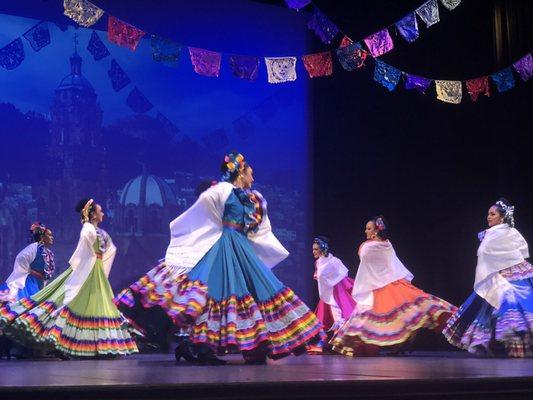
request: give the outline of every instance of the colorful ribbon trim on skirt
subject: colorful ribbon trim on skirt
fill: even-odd
[[[335,351],[352,357],[358,346],[365,344],[383,347],[398,345],[407,341],[415,331],[421,328],[434,329],[442,324],[441,316],[454,313],[457,308],[432,294],[424,297],[419,297],[412,302],[406,303],[386,314],[377,314],[371,310],[352,315],[333,338],[330,343]]]
[[[475,354],[486,355],[496,355],[521,358],[526,357],[533,357],[533,314],[532,310],[533,298],[533,266],[525,261],[500,271],[500,275],[529,294],[527,295],[515,296],[514,300],[506,299],[497,310],[482,298],[474,292],[448,321],[443,333],[450,344]]]
[[[105,355],[125,355],[134,353],[138,351],[135,342],[127,330],[124,326],[126,322],[124,318],[120,317],[86,317],[80,316],[72,312],[68,307],[64,307],[60,312],[58,317],[54,325],[50,330],[50,338],[57,349],[72,356],[84,357],[88,356]]]
[[[130,306],[134,304],[133,292],[139,294],[142,305],[146,308],[160,306],[177,326],[185,328],[192,326],[191,340],[196,343],[205,343],[217,350],[232,349],[248,351],[262,347],[266,348],[271,359],[288,355],[321,334],[321,324],[313,313],[293,292],[290,288],[284,288],[267,301],[259,303],[249,294],[239,298],[231,296],[218,302],[208,296],[206,284],[200,281],[189,281],[186,275],[174,276],[169,268],[162,266],[151,273],[144,276],[115,298],[115,303],[121,303]]]

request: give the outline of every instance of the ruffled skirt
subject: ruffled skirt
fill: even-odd
[[[137,351],[136,345],[130,334],[127,322],[112,302],[113,293],[102,267],[101,260],[97,260],[87,279],[74,299],[67,305],[63,305],[65,290],[65,283],[72,272],[70,268],[39,292],[30,298],[25,298],[15,303],[0,308],[0,323],[7,335],[16,341],[27,346],[47,350],[57,350],[68,355],[78,357],[90,357],[110,355],[126,355]]]
[[[513,296],[506,296],[500,307],[496,309],[474,292],[451,318],[443,331],[444,336],[453,345],[474,354],[490,356],[523,357],[533,357],[533,266],[527,262],[519,264],[501,271],[500,274],[518,288],[521,293]]]
[[[322,351],[331,349],[328,343],[329,340],[345,322],[345,321],[351,314],[355,306],[355,301],[351,295],[354,282],[352,278],[346,277],[333,287],[333,296],[337,305],[331,305],[320,299],[315,310],[315,314],[321,323],[325,332],[324,339],[314,345],[309,345],[307,349],[308,353],[312,354],[321,353]]]
[[[225,228],[221,237],[192,270],[185,274],[178,274],[174,269],[161,264],[118,295],[115,302],[132,308],[137,297],[146,308],[158,306],[164,310],[176,326],[188,330],[193,343],[206,344],[218,352],[238,350],[244,352],[262,351],[272,358],[278,358],[303,349],[306,343],[318,337],[321,331],[321,325],[314,313],[297,297],[291,289],[283,285],[256,255],[245,235],[237,231]]]
[[[335,332],[352,313],[355,306],[355,301],[351,295],[354,281],[350,277],[346,277],[333,287],[333,296],[337,305],[331,305],[326,303],[322,300],[319,301],[315,310],[315,313],[322,324],[325,331],[330,332]]]
[[[373,291],[374,301],[372,309],[362,312],[355,311],[332,339],[330,343],[335,351],[350,356],[366,353],[370,348],[372,353],[380,348],[396,346],[403,344],[413,338],[417,330],[424,328],[439,331],[450,316],[457,309],[452,305],[437,297],[422,291],[404,279],[402,279],[391,283],[379,289]]]

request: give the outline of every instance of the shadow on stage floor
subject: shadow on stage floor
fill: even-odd
[[[0,399],[52,399],[57,400],[69,398],[83,399],[218,399],[403,399],[522,399],[533,398],[533,359],[502,359],[476,358],[462,352],[416,352],[407,356],[360,358],[356,359],[333,355],[291,357],[276,361],[270,361],[264,366],[245,366],[239,356],[228,356],[229,365],[223,366],[195,366],[175,362],[170,354],[145,354],[112,360],[22,360],[0,361]]]

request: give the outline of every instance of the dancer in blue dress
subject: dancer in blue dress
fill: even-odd
[[[23,298],[31,296],[43,288],[51,278],[55,268],[54,255],[50,248],[52,246],[54,238],[52,231],[48,228],[38,223],[31,224],[30,232],[32,243],[27,246],[16,256],[13,271],[2,286],[0,286],[0,303],[9,302],[14,302]]]
[[[478,235],[481,241],[477,254],[478,259],[473,293],[450,319],[443,333],[451,344],[475,354],[491,356],[524,357],[533,357],[533,266],[525,260],[529,255],[527,243],[518,230],[514,228],[514,208],[506,199],[501,199],[489,208],[487,219],[489,228]]]
[[[320,335],[321,325],[317,318],[292,290],[277,279],[270,269],[287,257],[288,253],[275,237],[272,232],[266,209],[266,202],[258,192],[250,190],[253,180],[253,171],[241,154],[233,153],[226,156],[222,165],[223,181],[204,191],[195,204],[170,224],[171,241],[166,253],[165,261],[122,292],[117,301],[126,303],[131,301],[133,294],[139,296],[144,307],[160,306],[178,327],[190,329],[190,338],[195,343],[202,343],[221,353],[234,350],[241,351],[247,364],[265,363],[267,357],[276,358],[305,352],[305,345]]]
[[[42,289],[51,278],[55,268],[54,255],[50,248],[53,244],[54,238],[52,231],[45,226],[39,223],[33,223],[30,228],[30,237],[31,243],[18,253],[15,259],[13,270],[3,285],[0,285],[0,306],[11,304],[21,299],[30,297]],[[19,345],[14,345],[11,340],[4,336],[0,329],[0,359],[5,355],[9,359],[13,354],[17,357],[23,357],[30,353],[28,350]]]

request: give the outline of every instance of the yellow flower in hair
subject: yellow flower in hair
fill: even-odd
[[[244,158],[242,154],[238,154],[235,159],[236,159],[237,162],[240,163],[244,160]]]
[[[227,165],[228,170],[230,171],[234,171],[235,169],[235,164],[233,162],[229,162]]]

